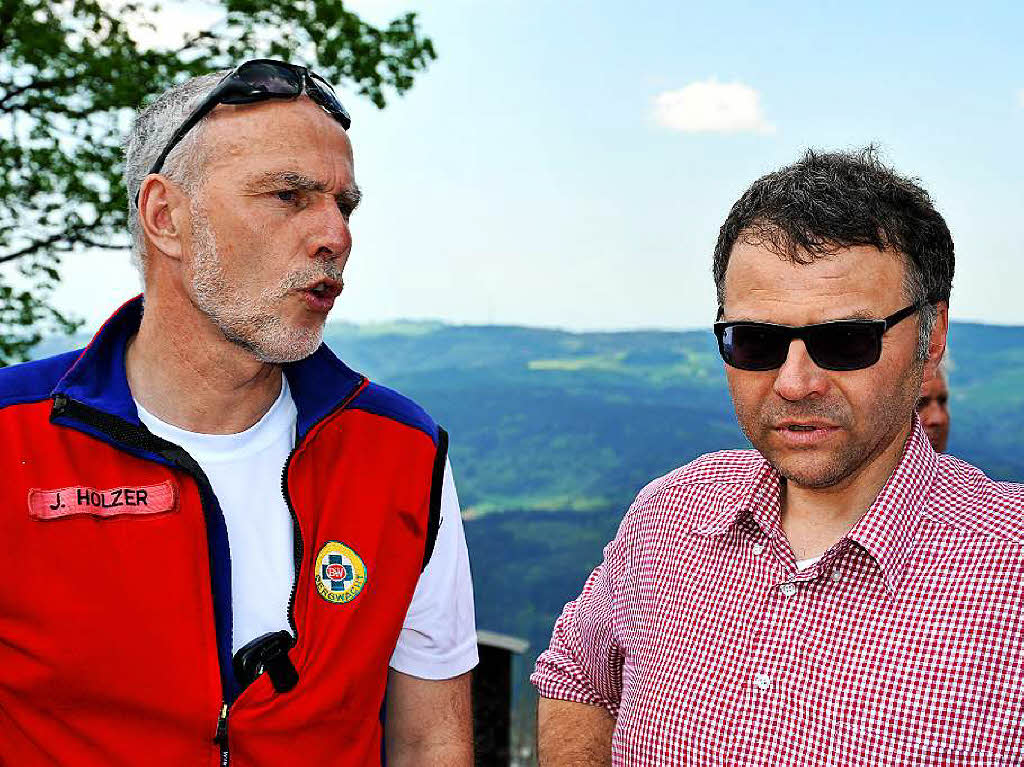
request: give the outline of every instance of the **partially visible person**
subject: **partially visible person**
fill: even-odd
[[[917,411],[926,434],[935,452],[946,453],[950,428],[950,415],[948,407],[948,379],[946,357],[933,376],[923,382],[917,405]]]

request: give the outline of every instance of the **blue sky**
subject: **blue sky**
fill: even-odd
[[[1024,252],[1015,226],[1024,211],[1024,51],[1017,35],[1024,26],[1023,8],[1012,3],[746,2],[582,2],[357,0],[346,5],[379,22],[405,10],[418,10],[422,28],[434,41],[440,56],[408,94],[380,112],[363,99],[348,95],[358,180],[367,197],[353,221],[355,244],[345,294],[331,317],[351,321],[433,317],[457,323],[510,323],[576,328],[700,327],[714,320],[710,255],[718,229],[732,202],[754,178],[796,158],[805,147],[848,148],[875,142],[898,170],[919,177],[950,224],[957,246],[957,267],[951,311],[952,319],[1024,324],[1017,286],[1024,285]],[[92,254],[69,260],[59,300],[94,325],[138,285],[124,255]],[[201,25],[210,10],[192,2],[177,23]]]

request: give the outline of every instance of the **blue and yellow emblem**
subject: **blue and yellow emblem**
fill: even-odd
[[[353,549],[338,541],[329,541],[320,549],[314,565],[314,579],[317,590],[321,597],[330,603],[347,603],[356,598],[361,592],[367,581],[367,570],[362,560]]]

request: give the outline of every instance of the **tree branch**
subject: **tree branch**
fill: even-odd
[[[190,37],[185,39],[182,44],[176,52],[178,54],[184,53],[202,40],[207,39],[214,39],[214,34],[208,30],[203,30]]]
[[[64,233],[59,233],[47,238],[43,240],[38,240],[20,250],[1,256],[0,257],[0,264],[9,262],[25,256],[31,255],[42,249],[53,245],[65,237]]]
[[[74,78],[68,77],[63,78],[56,78],[33,81],[26,85],[9,90],[0,98],[0,108],[4,111],[12,111],[9,109],[5,109],[4,106],[9,100],[27,91],[40,88],[64,85],[74,82]]]
[[[91,240],[93,239],[79,236],[77,241],[89,247],[94,248],[108,250],[126,250],[129,246],[125,244],[107,243]]]
[[[115,249],[113,245],[96,243],[85,238],[85,234],[100,227],[102,222],[98,220],[90,224],[84,225],[56,233],[46,238],[33,242],[21,249],[4,255],[0,255],[0,264],[5,263],[34,254],[45,248],[52,247],[65,240],[71,243],[80,241],[92,247]]]

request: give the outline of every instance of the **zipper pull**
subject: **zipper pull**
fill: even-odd
[[[228,738],[228,705],[224,702],[219,716],[216,729],[216,733],[213,740],[220,745],[221,751],[221,757],[220,761],[221,767],[228,767],[229,761]]]
[[[63,394],[57,394],[54,398],[51,412],[51,416],[56,417],[62,416],[67,406],[68,400],[67,396]]]

